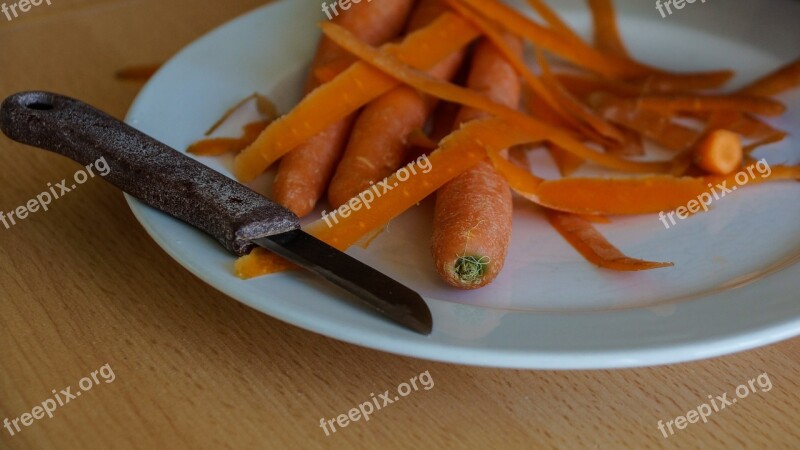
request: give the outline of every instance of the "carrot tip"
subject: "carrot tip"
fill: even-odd
[[[480,282],[487,273],[490,262],[490,258],[485,256],[479,257],[472,255],[463,255],[456,260],[455,267],[455,275],[459,281],[465,284],[475,284]]]

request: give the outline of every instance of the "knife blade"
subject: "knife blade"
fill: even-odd
[[[238,256],[246,254],[256,246],[260,246],[320,276],[355,295],[362,303],[398,324],[422,334],[429,334],[432,329],[432,316],[426,304],[419,294],[389,277],[302,231],[298,217],[290,211],[235,181],[99,110],[76,99],[44,91],[30,91],[10,95],[0,106],[0,130],[10,138],[22,143],[58,153],[85,165],[104,158],[110,169],[104,178],[115,186],[155,208],[194,226],[215,238],[230,252]]]

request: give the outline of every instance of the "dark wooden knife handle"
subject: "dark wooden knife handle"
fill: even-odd
[[[186,222],[213,236],[234,254],[243,255],[252,248],[252,240],[299,228],[299,218],[290,211],[246,187],[116,119],[78,100],[47,92],[23,92],[7,97],[0,107],[0,129],[10,138],[20,142],[64,155],[86,166],[103,158],[110,169],[106,176],[106,180],[149,205]]]

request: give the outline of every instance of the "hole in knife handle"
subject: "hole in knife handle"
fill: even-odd
[[[50,94],[46,92],[31,92],[24,95],[21,103],[28,109],[39,111],[49,111],[55,109],[55,98]]]
[[[53,105],[48,103],[35,102],[27,105],[26,104],[27,108],[36,110],[45,111],[51,110],[53,109]]]

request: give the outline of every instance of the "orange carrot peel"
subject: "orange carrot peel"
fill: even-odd
[[[676,112],[680,111],[693,112],[703,112],[723,110],[745,112],[766,116],[779,116],[786,112],[786,107],[783,103],[769,98],[744,95],[645,95],[634,99],[625,100],[622,104],[635,104],[636,107],[664,112]]]
[[[790,89],[797,88],[800,84],[800,58],[785,65],[773,72],[763,77],[758,79],[738,91],[744,94],[763,96],[772,96],[780,94]]]
[[[544,27],[522,15],[512,8],[496,0],[461,0],[488,19],[503,26],[508,31],[531,42],[540,47],[578,66],[607,77],[628,79],[639,79],[660,89],[695,88],[712,88],[721,86],[733,76],[733,71],[721,71],[681,74],[668,72],[639,63],[625,56],[603,53],[583,42],[570,39],[564,39],[562,33]]]
[[[227,153],[241,151],[253,142],[268,125],[271,121],[268,120],[249,123],[242,127],[243,135],[237,138],[214,138],[204,139],[194,143],[188,147],[187,152],[199,156],[218,156]]]
[[[617,24],[616,15],[612,0],[588,0],[592,15],[594,27],[594,42],[596,47],[600,50],[619,55],[627,56],[628,54],[621,38]]]
[[[584,217],[552,211],[548,211],[547,216],[550,223],[574,249],[578,251],[586,260],[600,267],[617,271],[641,271],[674,266],[673,263],[652,262],[631,258],[625,255],[607,240]]]
[[[374,48],[361,42],[345,29],[332,23],[323,23],[321,27],[324,33],[335,42],[369,64],[428,95],[483,111],[503,119],[510,124],[525,130],[532,135],[543,136],[561,148],[581,158],[606,168],[635,173],[668,173],[672,165],[669,161],[656,162],[642,162],[626,160],[609,154],[594,151],[577,140],[566,130],[546,124],[514,109],[496,103],[475,92],[435,78],[410,67],[386,52]]]

